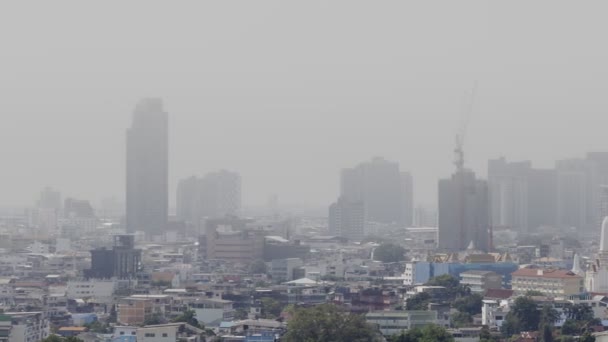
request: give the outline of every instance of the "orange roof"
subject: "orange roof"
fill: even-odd
[[[85,327],[62,327],[57,331],[63,331],[80,332],[86,332],[87,330],[87,328]]]
[[[511,274],[513,276],[528,277],[553,278],[582,278],[581,276],[577,275],[571,271],[567,270],[551,269],[529,268],[521,268]]]

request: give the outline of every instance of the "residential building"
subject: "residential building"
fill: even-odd
[[[583,159],[570,159],[566,160],[561,160],[556,162],[557,181],[557,221],[556,223],[558,227],[569,228],[574,227],[580,229],[585,229],[592,220],[590,216],[593,212],[590,201],[589,176],[589,163]]]
[[[199,252],[204,260],[222,260],[234,262],[247,263],[257,260],[263,260],[265,230],[258,229],[251,229],[246,226],[248,220],[243,220],[232,218],[209,220],[206,224],[206,235],[199,237]]]
[[[96,301],[102,301],[111,300],[115,291],[117,288],[117,282],[114,280],[104,279],[106,280],[71,280],[67,282],[66,297],[70,299],[78,299],[89,298]]]
[[[102,279],[117,278],[122,279],[133,278],[141,268],[141,250],[135,248],[135,236],[131,235],[117,235],[113,237],[114,244],[111,250],[104,248],[97,249],[91,251],[91,268],[85,271],[85,276],[88,278]]]
[[[438,207],[439,211],[438,230],[438,248],[445,251],[456,252],[465,250],[472,243],[475,249],[488,252],[490,248],[488,194],[488,187],[486,181],[476,179],[475,175],[471,170],[460,169],[449,179],[443,179],[439,181],[439,188]]]
[[[531,161],[515,162],[507,162],[504,157],[496,160],[489,160],[488,165],[488,182],[490,198],[491,214],[491,222],[496,227],[510,228],[521,232],[525,232],[529,230],[528,219],[528,212],[529,208],[528,199],[528,179],[531,168]]]
[[[8,334],[8,338],[4,341],[13,342],[32,342],[41,341],[50,335],[50,323],[44,312],[4,312],[0,317],[0,340],[7,337],[3,335]]]
[[[302,260],[298,258],[288,258],[286,259],[276,259],[271,262],[270,274],[272,278],[273,282],[280,283],[297,279],[301,277],[294,277],[295,272],[298,268],[303,266]]]
[[[207,326],[218,326],[223,321],[231,321],[234,319],[235,311],[232,301],[212,298],[198,298],[195,300],[187,303],[188,309],[193,310],[196,314],[195,316],[198,321],[203,323]]]
[[[363,202],[366,219],[370,221],[384,223],[398,223],[405,226],[411,226],[413,217],[413,183],[411,174],[400,171],[398,163],[388,161],[381,157],[377,157],[368,162],[362,163],[353,168],[343,169],[341,176],[341,189],[339,197],[348,202]]]
[[[117,306],[117,320],[120,324],[131,325],[139,325],[143,324],[145,320],[153,314],[153,299],[147,298],[128,297],[120,300]]]
[[[210,173],[201,178],[193,177],[181,180],[178,185],[177,194],[177,211],[178,217],[197,226],[200,225],[204,218],[222,218],[226,216],[234,216],[238,215],[241,208],[241,178],[239,174],[225,170]]]
[[[177,341],[178,330],[181,325],[180,323],[173,324],[155,325],[138,328],[136,334],[138,342],[173,342]]]
[[[329,210],[329,220],[328,218],[329,232],[331,235],[344,237],[353,240],[361,240],[365,235],[366,218],[365,213],[365,206],[363,201],[350,201],[341,197],[337,202],[330,205]]]
[[[546,296],[552,297],[576,295],[584,292],[584,278],[569,270],[534,268],[521,268],[512,273],[512,289],[517,294],[524,294],[529,291],[538,291]]]
[[[460,284],[469,286],[471,292],[483,294],[486,290],[491,289],[498,289],[502,288],[502,275],[491,271],[473,270],[460,273]]]
[[[367,323],[376,325],[384,336],[391,336],[413,328],[423,327],[430,324],[437,324],[437,311],[427,311],[418,310],[414,311],[374,311],[366,314],[365,316]]]
[[[158,99],[144,99],[138,103],[134,111],[132,125],[127,131],[127,142],[126,221],[127,231],[131,233],[141,231],[150,236],[162,235],[167,225],[168,217],[168,115],[163,108],[162,101]]]

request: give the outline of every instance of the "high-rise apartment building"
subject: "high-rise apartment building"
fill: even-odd
[[[557,175],[555,169],[531,169],[528,175],[527,185],[528,207],[528,228],[535,229],[542,226],[555,226],[557,217]]]
[[[557,199],[557,226],[566,228],[573,227],[580,229],[587,228],[590,221],[592,221],[593,206],[590,202],[591,198],[590,169],[590,165],[585,159],[569,159],[567,160],[561,160],[556,162]]]
[[[39,199],[37,203],[37,207],[41,209],[49,209],[60,210],[62,206],[61,199],[61,193],[55,190],[50,187],[46,187],[41,191]]]
[[[365,234],[365,227],[366,223],[365,218],[365,207],[363,201],[351,201],[341,197],[338,201],[330,205],[328,219],[329,233],[332,235],[344,237],[354,240],[359,240],[363,238]]]
[[[458,171],[449,179],[443,179],[439,181],[438,192],[438,249],[455,252],[465,250],[472,243],[476,249],[486,251],[490,248],[488,193],[487,181],[476,179],[474,172],[464,169]]]
[[[513,229],[517,231],[524,232],[528,230],[528,213],[529,209],[528,198],[528,179],[531,169],[531,161],[515,162],[508,162],[503,158],[488,161],[488,182],[490,198],[491,216],[491,222],[494,227],[501,227]]]
[[[363,202],[365,209],[366,220],[381,223],[397,223],[408,226],[412,226],[413,212],[413,183],[411,174],[404,172],[400,172],[398,163],[388,161],[379,157],[377,157],[368,162],[362,163],[355,167],[344,169],[341,175],[341,190],[340,197],[349,202]]]
[[[144,99],[138,103],[134,112],[132,126],[127,131],[126,214],[127,232],[142,231],[151,236],[162,234],[167,225],[168,219],[168,115],[163,108],[162,101],[158,99]]]
[[[241,179],[238,173],[222,170],[221,171],[210,173],[201,178],[193,177],[181,180],[178,185],[177,194],[177,213],[179,218],[199,226],[203,218],[219,218],[227,216],[237,216],[241,208]]]

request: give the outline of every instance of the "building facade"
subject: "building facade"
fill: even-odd
[[[134,112],[132,125],[127,131],[126,213],[126,223],[128,232],[142,231],[151,236],[162,235],[167,226],[168,216],[168,115],[163,108],[162,101],[158,99],[144,99],[138,103]]]
[[[454,252],[466,250],[472,243],[475,249],[487,252],[490,248],[488,194],[487,182],[477,179],[472,171],[462,169],[458,171],[449,179],[443,179],[439,181],[438,206],[439,213],[438,226],[438,248],[441,250]]]

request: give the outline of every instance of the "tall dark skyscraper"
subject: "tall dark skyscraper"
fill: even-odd
[[[148,236],[160,235],[166,229],[168,218],[168,114],[164,111],[161,99],[144,99],[139,102],[134,111],[132,126],[127,131],[126,217],[127,232],[144,231]]]

